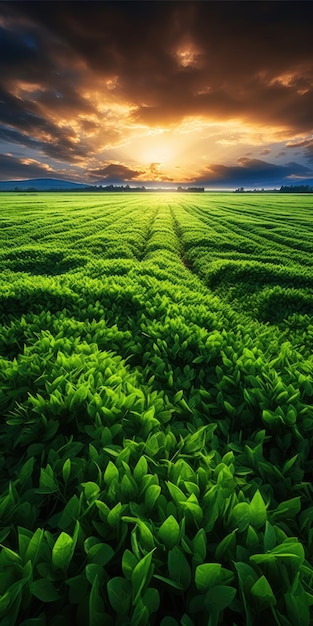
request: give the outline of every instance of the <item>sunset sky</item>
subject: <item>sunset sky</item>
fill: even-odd
[[[313,47],[311,2],[223,2],[171,2],[52,2],[0,2],[0,180],[9,180],[48,177],[94,184],[127,183],[133,186],[148,184],[155,186],[183,184],[200,184],[208,188],[270,188],[299,183],[313,183]]]

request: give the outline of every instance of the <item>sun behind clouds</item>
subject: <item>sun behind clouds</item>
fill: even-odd
[[[45,3],[0,3],[0,53],[1,61],[0,94],[0,179],[15,179],[41,176],[44,168],[56,177],[69,177],[80,182],[139,182],[200,183],[210,188],[278,187],[295,177],[313,181],[313,72],[309,4],[303,1],[299,12],[298,3],[264,2],[169,2],[133,3],[93,2],[53,3],[53,12],[47,12]]]
[[[165,166],[170,167],[175,165],[175,161],[177,158],[179,149],[178,142],[176,138],[163,132],[161,134],[147,137],[142,140],[138,145],[136,154],[138,161],[145,165],[153,162],[157,162]]]

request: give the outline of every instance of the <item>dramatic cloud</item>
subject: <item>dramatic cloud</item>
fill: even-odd
[[[53,170],[47,166],[31,159],[19,159],[9,155],[0,155],[0,170],[3,180],[15,180],[33,178],[47,177],[50,173],[52,176]]]
[[[127,181],[136,180],[143,171],[137,170],[133,170],[126,166],[122,164],[108,164],[108,165],[89,171],[89,175],[93,178],[106,180],[108,179],[114,182],[119,181]]]
[[[238,165],[234,166],[227,166],[219,164],[212,164],[199,173],[195,178],[200,183],[208,182],[215,185],[223,181],[226,187],[232,187],[236,184],[256,188],[265,186],[264,180],[271,186],[275,186],[275,184],[283,184],[283,181],[293,182],[288,179],[312,177],[312,170],[297,163],[289,163],[286,165],[277,165],[257,159],[250,159],[246,157],[238,158]]]
[[[263,185],[274,180],[271,173],[289,176],[288,153],[294,148],[299,168],[313,167],[313,46],[311,33],[310,2],[230,2],[172,1],[164,2],[0,2],[0,137],[6,152],[34,159],[57,172],[62,167],[73,166],[73,175],[89,182],[99,177],[111,180],[135,180],[176,181],[178,171],[182,181],[196,180],[199,172],[207,172],[210,183],[210,168],[219,167],[219,181],[229,172],[254,176],[256,168],[252,161],[269,154],[275,163],[258,169]],[[238,158],[247,153],[251,156],[251,164],[237,164]]]
[[[311,139],[306,139],[302,141],[294,142],[296,143],[287,144],[287,148],[297,149],[298,153],[300,148],[300,154],[303,148],[304,149],[303,151],[305,156],[309,161],[313,161],[313,137],[309,138]]]

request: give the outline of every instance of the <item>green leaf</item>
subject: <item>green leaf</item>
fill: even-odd
[[[25,580],[19,580],[11,585],[8,591],[0,596],[0,611],[1,625],[11,626],[11,622],[15,624],[17,615],[19,611],[19,607],[21,602],[21,596],[22,590],[25,585],[27,581]],[[10,617],[10,619],[5,619]]]
[[[258,534],[256,530],[255,530],[253,526],[249,525],[247,530],[246,537],[245,547],[249,550],[255,549],[259,544],[260,543],[260,539]]]
[[[276,534],[274,529],[272,525],[268,522],[266,522],[264,536],[264,547],[265,551],[269,551],[273,549],[275,547],[276,543]]]
[[[44,493],[49,494],[58,491],[58,486],[54,478],[54,474],[53,470],[49,464],[46,468],[41,468],[40,472],[39,489],[40,493]]]
[[[279,424],[283,421],[281,416],[278,415],[278,414],[268,410],[263,410],[262,413],[262,420],[267,424],[271,426]]]
[[[166,482],[167,486],[170,493],[174,501],[179,504],[179,503],[186,502],[187,498],[186,496],[178,486],[168,481]]]
[[[84,492],[85,497],[87,501],[91,501],[96,499],[100,491],[100,487],[95,483],[91,481],[83,483],[82,484],[82,485]]]
[[[31,540],[33,536],[33,533],[29,530],[22,527],[18,527],[18,552],[23,562],[27,562],[25,560],[26,551]]]
[[[263,574],[254,584],[251,588],[251,594],[255,596],[259,600],[261,601],[263,608],[276,605],[276,599],[271,587],[268,581]]]
[[[70,578],[66,580],[66,583],[69,587],[69,604],[80,604],[82,597],[87,598],[89,594],[90,589],[88,580],[85,574],[81,574]]]
[[[246,502],[242,502],[235,505],[231,512],[230,518],[230,522],[231,526],[238,528],[239,532],[243,532],[248,526],[250,522],[250,505]]]
[[[106,522],[110,511],[109,507],[103,502],[99,500],[95,500],[95,504],[97,507],[99,511],[99,515],[100,519],[102,522]]]
[[[186,558],[181,549],[176,545],[168,554],[168,569],[170,577],[176,582],[180,585],[183,590],[187,590],[191,582],[191,570],[188,562]]]
[[[35,581],[30,584],[30,592],[38,599],[43,602],[52,602],[57,600],[61,597],[52,582],[46,579],[40,579]]]
[[[61,530],[64,530],[72,526],[75,521],[77,520],[80,515],[81,503],[77,496],[74,494],[66,504],[59,519],[58,525]]]
[[[197,533],[193,540],[192,541],[192,545],[194,554],[198,554],[202,560],[203,562],[205,558],[207,550],[207,541],[206,534],[203,528],[201,528]]]
[[[136,604],[131,618],[131,622],[132,626],[148,626],[149,616],[149,612],[147,608],[144,604],[141,598],[139,598]]]
[[[19,473],[19,480],[22,484],[26,483],[28,479],[32,477],[34,466],[35,458],[31,456],[22,467]]]
[[[138,560],[132,552],[128,549],[126,549],[123,554],[122,559],[122,570],[124,575],[126,579],[131,580],[132,573],[138,562]]]
[[[284,597],[287,610],[287,615],[289,619],[289,623],[292,623],[292,626],[310,626],[312,623],[312,615],[310,611],[308,606],[305,592],[303,590],[299,590],[297,594],[292,593],[292,592],[284,594]]]
[[[1,558],[0,564],[1,568],[4,567],[9,566],[12,564],[21,564],[21,558],[19,554],[9,548],[2,546],[2,549],[0,555],[0,560]]]
[[[180,532],[180,528],[178,523],[174,516],[170,515],[162,524],[158,532],[158,538],[165,546],[169,548],[173,548],[177,543],[179,538]]]
[[[185,613],[184,613],[180,621],[181,626],[194,626],[194,621]]]
[[[235,554],[236,542],[236,538],[237,528],[230,533],[224,537],[218,545],[216,549],[215,554],[216,559],[220,560],[224,560],[227,554],[230,558],[234,558]]]
[[[289,406],[288,409],[287,413],[285,417],[285,423],[289,425],[293,425],[296,424],[297,420],[297,411],[295,407],[293,406]]]
[[[119,524],[121,516],[123,511],[123,507],[121,503],[122,502],[118,502],[108,514],[107,516],[107,520],[108,524],[112,527],[116,527]]]
[[[222,565],[218,563],[207,563],[196,566],[195,574],[195,583],[197,588],[199,592],[204,592],[214,585],[215,585],[219,582],[221,573]]]
[[[36,565],[35,564],[38,558],[40,552],[40,548],[43,540],[44,532],[42,529],[37,528],[35,532],[29,542],[25,555],[24,561],[26,562],[31,559],[32,565]]]
[[[149,485],[145,492],[145,500],[144,498],[145,505],[149,510],[153,509],[159,496],[161,491],[161,487],[158,485]]]
[[[120,483],[121,492],[124,498],[128,501],[130,501],[134,499],[134,494],[136,493],[137,489],[137,485],[133,477],[125,473],[122,478],[121,482]]]
[[[71,560],[73,553],[73,539],[65,532],[61,532],[52,550],[52,562],[54,566],[61,569],[66,570]]]
[[[299,455],[298,453],[295,455],[290,459],[289,459],[284,463],[283,468],[282,470],[283,474],[287,473],[293,466],[297,459]]]
[[[299,566],[303,564],[305,556],[304,548],[302,544],[298,540],[297,538],[288,538],[282,543],[275,547],[270,553],[279,556],[287,556],[293,558],[299,565]]]
[[[248,593],[253,585],[257,580],[258,576],[253,567],[244,562],[239,562],[234,563],[238,575],[239,583],[239,588],[242,594],[245,607],[247,608],[246,605],[245,595]]]
[[[95,563],[88,563],[85,567],[85,576],[87,581],[88,581],[92,586],[96,578],[98,579],[102,579],[103,569],[104,568],[100,565]]]
[[[136,481],[140,481],[144,475],[145,476],[148,472],[148,466],[146,458],[143,456],[141,456],[136,465],[133,472],[134,477]]]
[[[301,508],[301,500],[300,495],[296,497],[291,499],[283,502],[279,504],[273,514],[275,521],[281,519],[281,520],[288,519],[294,519],[296,515],[300,512]]]
[[[82,386],[78,387],[71,398],[70,405],[70,409],[74,408],[75,405],[79,405],[80,404],[87,398],[88,394],[88,387],[85,385],[80,385]]]
[[[71,470],[71,459],[69,458],[67,458],[63,465],[62,472],[63,479],[65,483],[67,482],[70,476]]]
[[[154,612],[158,611],[160,603],[160,595],[158,590],[154,588],[150,587],[145,592],[142,597],[142,600],[144,604],[147,608],[150,614],[154,613]]]
[[[223,585],[218,585],[213,587],[205,594],[204,605],[209,609],[216,608],[218,612],[221,612],[231,604],[235,597],[237,592],[235,588],[229,586]]]
[[[250,522],[255,528],[259,528],[265,524],[267,517],[266,507],[263,499],[258,489],[254,495],[249,506]]]
[[[118,480],[119,476],[119,471],[116,466],[112,461],[109,461],[105,471],[104,474],[104,482],[110,484],[116,477]]]
[[[154,418],[155,412],[155,407],[153,404],[148,410],[142,413],[142,420],[146,420],[148,421]]]
[[[140,539],[141,546],[145,549],[150,551],[151,550],[155,547],[154,539],[154,535],[146,523],[140,520],[138,520],[139,531]]]
[[[153,577],[156,579],[160,580],[166,584],[166,585],[174,588],[180,591],[182,591],[182,586],[174,581],[166,577],[156,574]]]
[[[150,567],[151,565],[152,555],[155,549],[153,549],[138,562],[134,569],[132,573],[131,580],[133,592],[133,601],[135,605],[146,583],[150,583],[149,582],[152,576],[154,567]]]
[[[194,626],[194,621],[185,613],[184,613],[180,621],[181,626]]]
[[[131,601],[131,585],[129,581],[122,577],[114,577],[108,581],[107,585],[107,589],[109,601],[112,607],[117,614],[117,615],[122,616],[127,614],[129,610]]]
[[[100,585],[98,576],[95,576],[90,593],[89,598],[89,624],[92,624],[94,626],[103,626],[104,603],[101,596],[100,589]]]
[[[265,554],[256,554],[249,556],[250,560],[258,564],[274,562],[277,559],[286,559],[298,567],[302,565],[304,561],[304,549],[301,543],[295,538],[288,538],[269,552]]]
[[[97,564],[104,566],[112,559],[115,553],[111,546],[107,544],[103,543],[96,543],[95,545],[91,546],[87,553],[87,557],[88,563],[92,563]]]

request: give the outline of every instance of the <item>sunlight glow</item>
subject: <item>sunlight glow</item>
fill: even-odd
[[[176,51],[176,57],[178,64],[184,68],[194,67],[198,64],[199,56],[199,51],[194,44],[189,43],[179,47]]]
[[[167,144],[160,142],[156,142],[158,143],[153,142],[153,145],[149,146],[143,151],[142,156],[142,160],[146,163],[157,162],[163,165],[168,163],[172,160],[175,151],[173,146],[165,145]]]
[[[119,77],[118,76],[114,76],[106,81],[106,83],[105,83],[108,90],[111,91],[117,88],[118,84]]]

